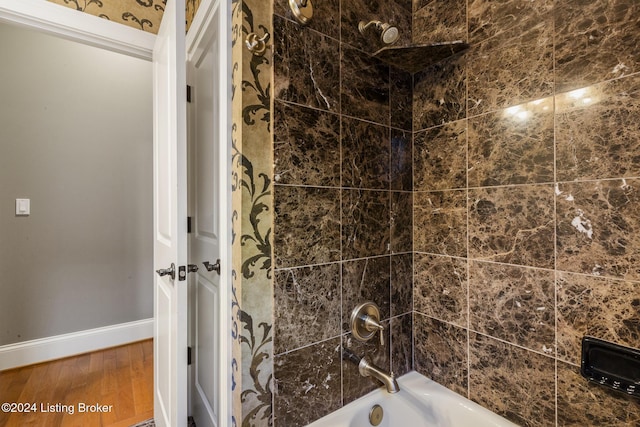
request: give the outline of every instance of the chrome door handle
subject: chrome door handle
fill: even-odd
[[[174,279],[175,281],[175,265],[173,262],[169,268],[156,270],[157,274],[162,277],[163,276],[169,275],[173,281]]]
[[[215,271],[219,276],[220,274],[221,268],[220,263],[220,259],[217,259],[216,263],[212,264],[208,261],[204,261],[203,264],[207,270],[208,272]]]

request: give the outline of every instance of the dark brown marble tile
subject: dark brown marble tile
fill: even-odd
[[[467,260],[445,256],[439,256],[416,253],[414,257],[414,307],[417,312],[466,328],[468,324],[468,283]]]
[[[491,263],[472,261],[469,268],[469,326],[472,330],[516,344],[541,353],[555,356],[555,275],[554,271]]]
[[[640,210],[640,183],[637,179],[617,180],[559,184],[556,191],[557,197],[557,268],[561,270],[636,280],[640,278],[640,267],[637,261],[640,257],[640,239],[637,234],[640,229],[640,219],[637,214]]]
[[[390,96],[389,67],[379,60],[360,51],[349,47],[343,43],[341,59],[341,86],[342,114],[385,125],[390,125]]]
[[[409,192],[390,192],[391,201],[390,224],[390,245],[391,253],[395,253],[408,252],[413,250],[413,218],[412,214],[413,208],[413,195]]]
[[[392,372],[398,377],[413,370],[413,329],[412,314],[409,313],[399,317],[395,317],[391,319],[391,358]]]
[[[470,366],[469,385],[470,399],[523,427],[544,426],[555,426],[555,363],[553,359],[470,331],[469,341],[470,345]]]
[[[518,28],[513,29],[479,44],[466,54],[468,67],[468,115],[472,116],[513,106],[534,100],[545,98],[553,94],[554,87],[553,66],[553,19],[547,19],[540,22],[530,30],[522,34]]]
[[[398,40],[392,46],[407,46],[412,43],[413,33],[413,14],[411,8],[411,0],[388,0],[388,6],[390,9],[388,22],[398,28],[399,34]],[[384,47],[384,44],[379,44],[378,47]],[[379,34],[376,34],[377,39],[379,40]],[[373,39],[369,38],[367,39],[370,41]]]
[[[304,187],[293,187],[276,185],[274,189],[274,255],[276,268],[310,265],[331,262],[340,260],[340,190],[335,189]]]
[[[468,135],[469,152],[468,177],[469,187],[554,182],[554,131],[553,98],[549,97],[495,112],[468,119],[469,126]]]
[[[412,118],[413,101],[412,92],[413,79],[410,73],[392,66],[390,69],[390,126],[411,132],[413,123]]]
[[[336,112],[339,112],[340,102],[340,92],[337,83],[340,79],[339,42],[316,32],[302,28],[298,25],[274,15],[274,35],[273,39],[274,53],[274,94],[276,99],[293,102],[299,104]]]
[[[333,339],[278,356],[274,357],[274,376],[275,382],[274,405],[274,424],[279,426],[296,427],[306,425],[341,407],[341,370],[340,337]]]
[[[280,102],[275,102],[274,115],[274,181],[279,184],[286,184],[340,187],[341,158],[340,141],[340,121],[337,115],[317,110]]]
[[[343,335],[343,348],[359,357],[367,357],[368,361],[374,364],[389,373],[391,364],[390,357],[390,338],[389,322],[386,321],[382,323],[386,328],[384,332],[385,336],[384,346],[381,346],[377,335],[372,339],[366,342],[361,342],[352,337],[350,333]],[[357,365],[343,356],[342,364],[343,386],[343,399],[345,405],[361,397],[374,390],[383,386],[380,381],[372,377],[363,377],[359,372]]]
[[[418,192],[414,194],[414,250],[424,252],[463,257],[467,257],[467,221],[466,190],[455,190],[454,191]]]
[[[372,301],[379,307],[381,319],[388,319],[390,315],[390,256],[385,256],[344,262],[342,266],[342,329],[345,333],[351,330],[350,321],[350,317],[354,308],[360,304],[368,301]]]
[[[640,78],[636,75],[556,95],[556,117],[557,181],[612,178],[640,175],[640,122],[636,119],[640,113]]]
[[[390,195],[389,191],[353,190],[344,189],[342,193],[342,259],[346,260],[388,254],[390,250]]]
[[[278,354],[340,335],[341,331],[340,323],[341,311],[341,272],[339,263],[317,266],[279,270],[275,271],[275,311],[274,352]]]
[[[412,159],[413,155],[412,142],[412,133],[391,128],[391,190],[410,191],[413,189],[413,180]]]
[[[638,27],[640,23],[640,4],[635,1],[583,0],[569,0],[558,3],[556,8],[555,61],[556,82],[558,91],[564,91],[583,87],[606,80],[632,74],[640,70],[640,46],[637,42]]]
[[[541,21],[548,19],[548,15],[552,12],[554,4],[553,0],[532,1],[528,0],[470,0],[468,8],[469,36],[470,43],[477,43],[516,27],[522,32],[526,32],[536,25]]]
[[[340,36],[340,0],[313,0],[313,17],[306,27],[324,34],[338,40]],[[291,11],[288,0],[274,0],[273,5],[275,14],[288,19],[297,23],[298,22]],[[277,25],[278,21],[273,23]]]
[[[343,117],[342,122],[342,187],[377,189],[389,190],[390,180],[390,156],[391,152],[390,135],[390,128],[359,120]]]
[[[414,188],[418,191],[440,190],[460,188],[465,188],[467,184],[467,120],[461,120],[415,133],[414,138]]]
[[[414,12],[413,17],[412,40],[414,44],[425,43],[435,43],[456,41],[458,40],[467,41],[467,21],[466,0],[429,0],[431,1],[421,2],[420,8]]]
[[[466,88],[467,84],[466,71],[468,54],[460,54],[433,65],[423,71],[414,74],[413,107],[413,130],[417,131],[466,118]]]
[[[558,415],[557,426],[593,426],[626,427],[640,425],[640,405],[639,401],[620,392],[613,391],[591,383],[581,376],[579,367],[570,365],[562,362],[558,362]]]
[[[468,396],[468,371],[467,348],[467,330],[431,318],[415,312],[414,316],[415,370],[419,372],[440,384],[466,397]]]
[[[553,189],[552,185],[531,185],[527,186],[505,187],[469,190],[469,256],[476,259],[545,268],[554,268],[554,225],[553,214],[554,210]]]
[[[406,253],[408,254],[394,255],[391,258],[391,301],[390,316],[396,316],[409,313],[413,310],[413,253]]]
[[[640,348],[640,283],[561,272],[558,272],[557,286],[558,316],[557,320],[558,342],[558,357],[566,361],[579,365],[581,361],[581,341],[584,335],[588,335],[619,344],[636,348]]]

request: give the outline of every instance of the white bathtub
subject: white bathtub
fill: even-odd
[[[494,413],[438,384],[416,372],[410,372],[397,379],[401,391],[391,395],[383,388],[378,389],[309,425],[308,427],[370,427],[369,414],[373,406],[377,404],[381,406],[384,414],[379,427],[508,427],[516,425]]]

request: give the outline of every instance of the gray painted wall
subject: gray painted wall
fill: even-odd
[[[151,63],[8,25],[0,24],[0,200],[0,346],[13,343],[152,317],[152,108]],[[15,198],[31,198],[31,216],[15,217]]]

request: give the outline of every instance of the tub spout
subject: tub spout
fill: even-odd
[[[372,363],[368,361],[366,357],[362,357],[358,365],[359,371],[361,375],[366,377],[371,376],[383,382],[386,388],[389,393],[397,393],[400,389],[395,377],[393,373],[388,374],[383,371],[378,367]]]

